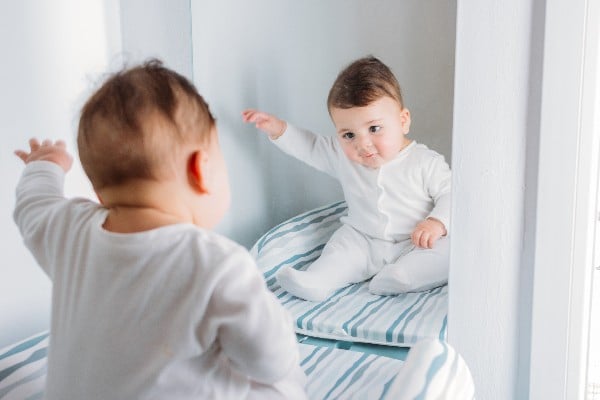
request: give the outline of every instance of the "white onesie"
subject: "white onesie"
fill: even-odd
[[[449,244],[446,236],[437,241],[433,249],[417,249],[410,243],[410,235],[418,223],[430,217],[440,220],[449,230],[451,174],[450,169],[443,156],[421,144],[413,141],[393,159],[377,169],[368,168],[350,160],[345,155],[337,138],[321,136],[289,125],[283,135],[273,141],[281,150],[339,180],[348,206],[348,215],[342,218],[343,225],[332,237],[324,249],[321,257],[304,272],[288,268],[279,271],[277,278],[282,287],[298,297],[316,301],[324,300],[336,289],[374,277],[370,283],[370,291],[379,294],[396,294],[404,292],[426,290],[443,284],[447,281]]]

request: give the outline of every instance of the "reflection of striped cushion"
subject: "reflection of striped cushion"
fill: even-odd
[[[335,230],[341,226],[339,218],[347,213],[346,202],[339,202],[310,211],[288,220],[272,229],[260,238],[253,247],[251,251],[263,273],[269,287],[296,319],[296,329],[298,333],[319,337],[371,343],[403,346],[410,345],[422,338],[435,338],[444,340],[446,336],[447,306],[447,286],[436,288],[429,291],[403,294],[396,296],[379,296],[370,294],[365,283],[356,284],[339,290],[326,301],[319,303],[303,301],[282,290],[274,278],[276,271],[283,266],[290,265],[297,269],[304,269],[318,258],[325,244]]]
[[[308,376],[306,388],[309,399],[401,399],[396,396],[389,389],[398,375],[402,367],[403,361],[369,354],[333,348],[299,344],[301,356],[301,366]]]

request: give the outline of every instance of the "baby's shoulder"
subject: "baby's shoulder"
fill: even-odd
[[[428,146],[422,143],[415,142],[412,153],[411,154],[417,155],[421,157],[426,157],[433,158],[442,156],[441,154],[434,150],[429,148]]]
[[[246,248],[232,240],[222,235],[212,231],[200,228],[196,228],[191,231],[189,239],[194,243],[190,243],[189,249],[192,253],[192,257],[198,261],[198,264],[209,270],[220,269],[241,268],[250,267],[256,269],[254,260]]]
[[[196,243],[198,248],[202,249],[204,254],[205,254],[220,258],[229,256],[246,255],[248,252],[243,246],[228,238],[220,234],[213,231],[201,228],[195,228],[193,231],[193,239]]]
[[[441,154],[436,151],[431,149],[424,144],[415,142],[415,144],[412,148],[409,154],[410,159],[417,164],[427,165],[433,162],[445,162],[445,157]]]

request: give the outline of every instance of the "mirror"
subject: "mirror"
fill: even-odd
[[[337,182],[282,154],[251,126],[242,124],[239,112],[249,107],[271,112],[294,124],[324,135],[332,135],[335,131],[325,106],[328,92],[339,71],[356,58],[371,54],[379,58],[392,69],[402,88],[405,102],[412,114],[411,138],[441,153],[450,162],[451,144],[456,2],[398,2],[391,0],[369,2],[336,0],[325,2],[283,2],[272,0],[260,0],[250,3],[234,1],[212,2],[192,2],[192,34],[194,82],[207,99],[218,118],[223,149],[229,165],[233,200],[229,216],[221,227],[222,232],[249,247],[263,233],[283,220],[315,207],[339,200],[343,197]]]
[[[187,7],[191,5],[191,45],[193,56],[193,79],[217,115],[225,155],[230,166],[233,200],[231,212],[220,228],[222,232],[248,247],[263,233],[278,223],[301,212],[342,199],[340,187],[329,178],[282,154],[250,126],[242,125],[240,111],[247,107],[257,107],[324,135],[333,134],[333,128],[325,104],[327,94],[338,72],[352,60],[370,54],[377,56],[391,68],[401,84],[405,101],[413,120],[410,137],[443,154],[450,162],[454,64],[455,2],[416,2],[372,1],[284,2],[260,0],[252,3],[179,1],[152,8],[138,2],[95,2],[93,6],[74,7],[66,2],[36,8],[26,3],[11,7],[4,15],[13,24],[1,24],[8,47],[20,50],[10,58],[9,104],[5,108],[11,134],[8,140],[8,149],[21,147],[30,134],[47,134],[66,139],[73,150],[74,126],[79,105],[102,72],[120,66],[119,50],[128,64],[153,56],[164,58],[169,66],[178,66],[169,55],[184,53],[186,41],[173,40],[169,26],[185,32],[188,28],[167,18],[186,20]],[[24,292],[7,299],[7,308],[17,303],[26,306],[4,316],[11,326],[22,325],[16,319],[37,319],[26,334],[16,331],[1,339],[7,344],[47,327],[49,283],[22,246],[9,215],[5,213],[6,236],[12,239],[5,244],[11,271],[2,270],[2,282]],[[93,196],[84,175],[79,170],[68,182],[68,194]],[[8,181],[3,198],[12,199],[18,161],[9,157],[2,159]],[[152,24],[149,15],[166,18],[160,24]],[[163,16],[160,7],[182,12]],[[18,285],[12,271],[15,266],[21,269]],[[5,211],[13,208],[7,200]]]

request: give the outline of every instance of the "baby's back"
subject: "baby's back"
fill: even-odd
[[[78,233],[79,242],[70,260],[65,260],[65,270],[54,274],[54,304],[47,392],[48,399],[83,398],[89,399],[124,398],[163,398],[176,399],[199,398],[242,398],[248,387],[248,379],[234,372],[222,354],[211,319],[211,298],[228,262],[241,248],[213,233],[201,230],[191,225],[173,225],[136,234],[116,234],[103,230],[98,222],[91,221],[85,231]]]

